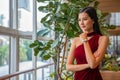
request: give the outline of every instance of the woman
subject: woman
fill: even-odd
[[[70,50],[67,61],[66,68],[68,71],[72,71],[75,72],[74,76],[74,80],[103,80],[99,71],[99,65],[103,58],[106,51],[108,45],[109,39],[107,36],[102,35],[99,28],[98,19],[96,11],[93,7],[87,7],[83,9],[82,9],[79,14],[78,17],[78,22],[80,27],[83,32],[84,33],[81,33],[79,37],[75,37],[72,41],[71,47]],[[74,59],[76,62],[76,64],[74,64]]]

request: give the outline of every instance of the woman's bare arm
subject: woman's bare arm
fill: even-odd
[[[99,45],[97,51],[95,52],[97,55],[97,57],[95,57],[95,56],[92,52],[91,50],[88,42],[84,42],[83,45],[84,43],[85,54],[86,52],[86,58],[88,63],[90,67],[90,68],[94,69],[95,68],[99,65],[102,60],[104,56],[104,54],[106,51],[108,45],[109,39],[107,36],[101,36],[99,40]]]
[[[89,66],[88,64],[74,64],[74,51],[76,47],[76,39],[73,39],[70,50],[69,54],[67,58],[66,69],[69,71],[78,71],[83,70],[90,67]]]

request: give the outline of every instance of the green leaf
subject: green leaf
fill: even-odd
[[[54,8],[54,3],[50,1],[48,6],[52,8]]]
[[[72,26],[73,31],[76,31],[77,33],[78,30],[76,26],[77,25],[70,24],[71,28]]]
[[[49,1],[51,0],[38,0],[36,1],[41,2]]]
[[[47,14],[46,16],[41,19],[41,23],[43,23],[47,21],[48,17],[50,17],[51,14]]]
[[[53,44],[53,40],[49,40],[47,43],[47,46],[50,50],[51,47],[52,42]]]
[[[59,39],[58,38],[53,42],[52,47],[53,48],[54,48],[58,45]]]
[[[44,27],[45,27],[49,29],[51,29],[51,27],[48,22],[45,22],[43,23]]]
[[[101,19],[105,19],[105,17],[109,15],[109,13],[102,13],[101,15]]]
[[[31,48],[32,48],[38,45],[39,45],[39,41],[37,40],[36,40],[28,46]]]
[[[66,32],[68,37],[70,38],[74,37],[74,31],[69,30],[67,31]]]
[[[42,50],[44,51],[41,51],[39,56],[42,58],[46,52],[47,51]]]
[[[50,46],[46,46],[42,49],[45,50],[49,50],[50,48]]]
[[[37,56],[39,52],[39,47],[35,47],[37,48],[34,48],[34,56]]]
[[[45,32],[42,36],[46,36],[52,31],[48,30],[50,31]]]
[[[37,40],[34,41],[35,44],[39,44],[39,41]]]
[[[44,55],[43,58],[44,60],[48,60],[51,56],[48,54],[46,55]]]
[[[37,33],[37,36],[44,36],[48,35],[49,32],[50,34],[50,30],[46,29],[41,29],[43,30],[39,30]]]
[[[54,24],[53,23],[53,21],[51,17],[48,21],[45,21],[50,25]]]
[[[36,46],[38,45],[34,43],[32,43],[28,46],[31,48],[35,47]]]
[[[43,12],[44,11],[46,6],[39,6],[38,9],[39,11]]]
[[[52,44],[53,42],[53,40],[49,40],[48,43],[48,44]]]
[[[54,72],[50,74],[50,77],[53,78],[54,78],[54,77],[56,73],[57,72]]]
[[[99,4],[99,2],[97,1],[95,1],[94,5],[96,8]]]
[[[56,26],[55,31],[61,31],[64,30],[60,27],[57,27]]]
[[[96,9],[97,13],[99,16],[100,18],[102,15],[102,14],[101,10],[97,9],[97,11]]]
[[[117,27],[115,25],[111,25],[110,24],[109,29],[115,29]]]
[[[40,42],[39,40],[39,46],[44,46],[43,42]]]
[[[67,11],[67,10],[69,7],[67,3],[63,3],[62,5],[61,3],[61,10],[66,11]]]

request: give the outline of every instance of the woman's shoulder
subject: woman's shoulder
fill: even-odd
[[[104,38],[108,39],[110,38],[106,35],[101,35],[100,38]]]
[[[99,40],[102,41],[100,40],[105,40],[109,41],[109,37],[106,35],[101,35]]]
[[[74,37],[72,40],[72,42],[77,43],[75,42],[79,42],[77,41],[81,38],[77,37]]]
[[[81,38],[77,37],[74,37],[73,40],[76,41]]]

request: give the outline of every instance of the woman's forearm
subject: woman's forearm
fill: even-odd
[[[88,64],[90,67],[91,68],[97,67],[95,66],[96,60],[96,59],[93,54],[91,50],[88,42],[84,42],[83,45],[84,43],[84,47],[86,55],[86,59],[88,63]]]
[[[88,42],[84,42],[83,44],[84,44],[85,53],[87,62],[89,63],[87,64],[91,67],[89,68],[93,68],[92,69],[97,67],[100,63],[102,60],[104,56],[104,54],[106,51],[108,45],[109,39],[107,36],[102,36],[100,39],[99,45],[97,50],[96,51],[98,55],[99,53],[99,56],[95,57],[94,53],[92,53],[90,46]]]
[[[66,68],[68,71],[73,71],[74,72],[75,71],[79,71],[89,68],[89,65],[87,64],[68,64],[67,63]]]

